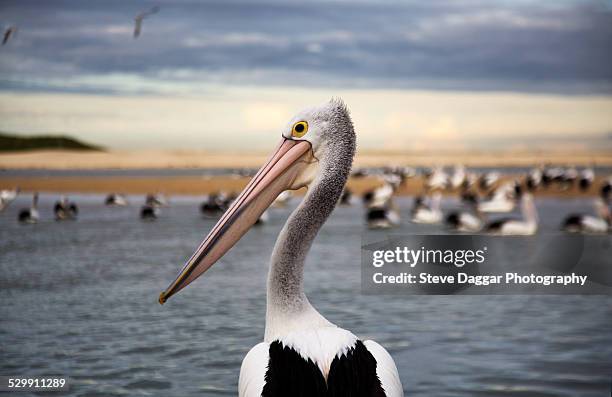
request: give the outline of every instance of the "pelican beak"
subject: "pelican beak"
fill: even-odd
[[[298,189],[306,184],[302,182],[301,173],[315,162],[310,143],[306,141],[299,141],[283,138],[279,146],[267,162],[257,173],[228,209],[206,237],[185,265],[177,277],[159,297],[159,303],[164,304],[167,299],[191,283],[207,270],[227,252],[231,249],[236,242],[248,231],[282,191],[292,189]]]

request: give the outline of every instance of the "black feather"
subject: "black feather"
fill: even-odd
[[[19,222],[27,222],[31,217],[31,215],[30,210],[26,209],[23,209],[19,211],[18,218]]]
[[[459,226],[460,222],[460,214],[456,212],[449,214],[446,219],[446,223],[450,226],[456,228]]]
[[[506,222],[512,221],[515,219],[509,218],[503,218],[494,221],[488,224],[485,228],[486,231],[491,232],[496,232],[500,230]]]
[[[367,215],[367,221],[383,220],[387,218],[387,211],[383,208],[373,208],[368,210]]]
[[[265,377],[265,383],[262,393],[262,397],[339,397],[343,396],[358,397],[386,397],[385,393],[376,372],[377,364],[375,359],[362,342],[358,341],[346,354],[333,360],[329,372],[327,382],[316,364],[311,360],[306,360],[294,350],[285,346],[279,341],[270,343],[268,368]]]

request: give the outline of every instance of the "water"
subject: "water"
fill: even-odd
[[[252,230],[204,276],[160,307],[156,297],[169,283],[215,221],[200,218],[197,198],[172,198],[171,207],[164,210],[156,222],[148,223],[138,220],[139,199],[132,197],[132,205],[123,209],[102,207],[103,195],[72,196],[80,205],[81,215],[77,222],[53,222],[51,209],[55,196],[41,195],[41,223],[22,226],[15,221],[19,208],[29,206],[29,197],[22,195],[0,217],[0,375],[65,375],[73,380],[71,391],[60,395],[79,396],[235,396],[240,363],[246,352],[263,338],[267,262],[276,236],[291,209],[273,210],[270,224]],[[360,294],[360,242],[363,229],[361,206],[338,208],[320,234],[310,254],[306,272],[306,290],[313,304],[330,320],[366,339],[374,339],[386,347],[395,359],[408,396],[609,396],[612,370],[612,297],[598,296],[367,296]],[[539,200],[543,232],[555,230],[564,213],[589,207],[583,200]],[[440,228],[411,225],[405,221],[399,233],[439,232]],[[411,200],[399,200],[406,219]]]
[[[174,168],[152,169],[148,168],[144,169],[70,169],[0,169],[0,177],[38,178],[43,177],[153,177],[222,176],[234,175],[241,172],[252,173],[256,172],[257,168],[236,169],[230,168]],[[469,171],[480,174],[493,171],[502,172],[502,174],[515,175],[528,173],[534,167],[469,167]],[[593,168],[597,175],[609,175],[612,171],[612,167],[606,166],[597,166]],[[453,167],[445,167],[446,172],[452,172]],[[422,172],[426,168],[416,167],[417,171]],[[371,171],[381,170],[377,168],[370,168]]]

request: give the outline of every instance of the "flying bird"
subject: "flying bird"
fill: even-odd
[[[143,20],[151,15],[155,14],[160,10],[160,6],[155,6],[147,10],[140,13],[134,18],[135,22],[134,30],[133,35],[134,38],[138,38],[140,35],[142,27]]]
[[[10,26],[5,30],[3,38],[2,45],[5,45],[11,37],[15,35],[17,31],[17,27],[15,26]]]
[[[228,252],[251,227],[282,191],[308,187],[306,194],[297,208],[293,211],[277,239],[271,258],[267,287],[267,308],[264,340],[249,351],[242,363],[239,380],[239,397],[266,396],[363,396],[396,397],[404,396],[396,365],[391,356],[381,345],[371,340],[362,341],[352,333],[333,324],[312,306],[304,292],[303,277],[306,256],[317,234],[337,204],[349,176],[356,145],[356,138],[348,110],[341,100],[332,100],[320,106],[304,111],[294,117],[283,132],[281,142],[269,160],[252,179],[193,254],[177,277],[158,298],[162,304],[197,278]]]

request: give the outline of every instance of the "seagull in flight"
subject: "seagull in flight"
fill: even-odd
[[[17,28],[16,26],[9,26],[5,31],[3,37],[2,45],[5,45],[11,37],[12,36],[15,34],[16,34]]]
[[[134,38],[138,38],[141,32],[142,24],[143,20],[149,16],[155,14],[160,10],[160,6],[155,6],[153,7],[140,13],[134,18],[135,22],[134,30],[133,35]]]

